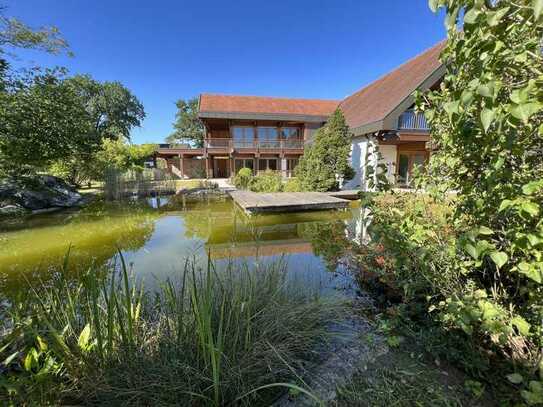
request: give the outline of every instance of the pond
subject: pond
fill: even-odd
[[[283,261],[290,275],[321,286],[325,290],[347,283],[342,279],[343,257],[360,230],[359,217],[360,210],[356,203],[352,203],[350,209],[341,211],[325,211],[263,215],[248,217],[227,197],[189,199],[172,197],[118,204],[96,202],[82,210],[43,214],[24,219],[0,222],[0,260],[1,280],[4,290],[18,290],[28,286],[28,280],[46,278],[47,274],[61,266],[68,252],[68,269],[76,271],[111,264],[121,251],[126,261],[148,289],[153,289],[160,282],[177,275],[189,257],[204,269],[210,259],[219,268],[234,262],[251,266],[261,263]]]

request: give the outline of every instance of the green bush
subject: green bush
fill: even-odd
[[[267,171],[253,178],[250,184],[249,189],[254,192],[281,192],[283,189],[283,184],[281,175],[275,172],[271,171]]]
[[[298,179],[296,178],[290,178],[286,183],[283,188],[284,193],[285,192],[300,192],[302,191],[302,187]]]
[[[245,190],[248,189],[251,182],[253,178],[253,171],[249,168],[244,167],[243,169],[242,167],[234,177],[233,182],[236,187],[236,188]]]

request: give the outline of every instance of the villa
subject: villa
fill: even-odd
[[[235,174],[240,168],[249,167],[256,173],[267,170],[279,171],[284,177],[291,177],[306,144],[311,143],[314,133],[326,123],[328,117],[337,107],[341,109],[352,132],[351,162],[356,173],[355,177],[343,186],[348,189],[366,187],[365,169],[368,159],[373,165],[378,164],[374,146],[378,144],[381,155],[380,163],[385,163],[388,179],[398,186],[407,186],[415,164],[425,165],[429,157],[429,128],[423,115],[415,113],[413,93],[417,90],[427,90],[438,86],[446,70],[438,58],[445,44],[441,42],[343,100],[328,100],[201,94],[199,102],[199,116],[205,127],[204,147],[161,145],[156,156],[165,159],[169,170],[181,179],[203,176],[210,178],[226,178]]]

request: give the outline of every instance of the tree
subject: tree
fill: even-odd
[[[55,54],[68,49],[68,43],[61,36],[59,30],[55,27],[43,27],[37,30],[32,29],[22,22],[14,18],[8,18],[2,12],[6,9],[0,5],[0,54],[4,53],[4,47],[9,46],[19,48],[36,49]]]
[[[0,171],[6,175],[21,175],[28,174],[45,167],[54,161],[75,155],[87,154],[98,149],[100,145],[100,136],[93,131],[81,96],[55,71],[41,72],[10,83],[7,91],[0,93]]]
[[[175,123],[173,123],[174,131],[166,140],[170,143],[181,143],[192,142],[197,147],[203,147],[204,132],[204,128],[203,124],[198,117],[199,107],[199,103],[198,98],[193,98],[186,101],[181,99],[176,102],[177,110]]]
[[[132,128],[140,126],[142,121],[145,117],[144,107],[141,103],[128,89],[118,82],[105,82],[101,83],[93,79],[88,75],[77,75],[67,80],[67,81],[81,97],[85,102],[85,107],[89,115],[94,131],[99,134],[102,139],[130,138],[130,132]]]
[[[338,189],[340,181],[351,179],[354,175],[354,171],[350,165],[349,159],[351,144],[351,135],[343,114],[339,108],[332,115],[327,123],[317,131],[313,144],[306,148],[298,166],[296,168],[296,176],[299,180],[302,189],[312,191],[325,191]]]
[[[471,0],[430,0],[433,9],[446,8],[448,41],[441,59],[447,63],[447,70],[440,88],[418,98],[418,108],[424,111],[432,129],[432,140],[437,149],[430,162],[430,183],[457,191],[457,208],[454,221],[459,236],[458,265],[465,290],[462,296],[448,299],[444,306],[444,319],[455,323],[474,338],[481,338],[508,358],[514,354],[515,364],[524,364],[531,381],[522,394],[528,404],[543,402],[543,384],[536,377],[536,372],[543,377],[542,353],[543,335],[541,322],[543,317],[543,144],[543,60],[541,49],[543,34],[543,0],[495,1]],[[463,30],[456,28],[462,22]]]

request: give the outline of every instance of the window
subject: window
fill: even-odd
[[[232,136],[234,143],[234,148],[254,148],[254,127],[232,127]]]
[[[299,160],[296,158],[289,158],[291,159],[287,159],[287,177],[291,177],[294,175],[294,171],[297,165]]]
[[[251,158],[247,159],[235,159],[235,173],[237,174],[241,168],[249,168],[254,171],[254,160]]]
[[[278,159],[275,158],[271,159],[259,159],[258,167],[259,171],[264,171],[269,170],[276,171],[277,169],[277,160]]]
[[[300,148],[302,140],[301,136],[301,132],[299,128],[293,127],[285,127],[281,129],[281,136],[285,141],[285,148]]]
[[[279,136],[277,128],[273,127],[258,127],[258,135],[259,147],[264,148],[280,148]]]

